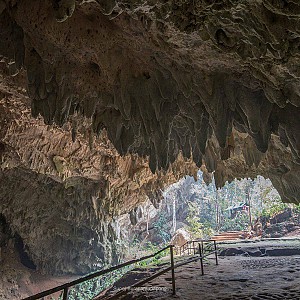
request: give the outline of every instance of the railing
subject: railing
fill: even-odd
[[[198,251],[198,246],[195,246],[195,244],[201,243],[202,250],[204,250],[204,248],[209,246],[213,243],[215,243],[217,242],[213,239],[199,239],[195,240],[187,241],[186,243],[179,247],[179,254],[180,256],[184,254],[187,250],[187,254],[189,255],[194,254]],[[178,250],[177,251],[178,253]]]
[[[218,255],[217,244],[216,240],[201,240],[199,244],[198,243],[201,266],[201,270],[203,276],[204,274],[203,261],[203,257],[204,258],[214,253],[215,255],[216,266],[217,264],[218,266]],[[206,255],[205,252],[205,251],[207,251]]]
[[[111,268],[99,271],[81,278],[77,279],[73,281],[39,293],[35,295],[22,299],[25,300],[37,300],[47,296],[62,292],[63,300],[67,300],[68,298],[69,289],[76,285],[98,277],[133,264],[152,258],[156,256],[165,250],[170,249],[170,266],[161,270],[150,276],[130,286],[133,287],[137,287],[141,286],[150,281],[158,277],[167,272],[171,271],[172,279],[172,294],[176,295],[175,269],[179,267],[190,263],[196,261],[200,259],[201,267],[201,272],[204,276],[204,269],[203,262],[204,258],[214,253],[215,255],[216,265],[218,265],[217,248],[216,241],[212,240],[200,240],[198,241],[193,241],[189,242],[194,246],[192,247],[187,247],[194,250],[194,254],[196,254],[196,248],[198,251],[200,256],[192,257],[185,261],[174,264],[174,245],[170,245],[160,250],[153,254],[129,261],[116,266],[111,267]],[[126,293],[126,291],[120,291],[110,297],[104,299],[114,299],[122,294]],[[213,249],[209,249],[209,247],[207,247],[213,243]],[[101,297],[97,297],[93,299],[101,299]],[[199,244],[195,247],[195,243]]]
[[[217,244],[216,240],[210,239],[206,240],[202,239],[198,239],[198,240],[187,241],[186,243],[179,248],[179,252],[180,256],[183,255],[187,250],[188,255],[194,254],[194,256],[198,250],[200,258],[201,268],[201,272],[204,276],[204,272],[203,259],[208,256],[215,253],[215,257],[216,265],[218,265]],[[195,244],[199,244],[196,247]]]
[[[193,241],[188,241],[179,248],[179,254],[180,256],[184,254],[187,250],[187,254],[190,255],[193,249],[193,254],[196,254],[196,252],[198,249],[199,248],[195,247],[195,243],[198,243],[202,240],[191,240]]]
[[[25,300],[36,300],[59,292],[63,292],[63,300],[67,300],[69,291],[70,288],[76,285],[87,281],[114,271],[136,263],[152,258],[156,256],[165,250],[170,249],[170,253],[171,267],[164,270],[164,273],[174,268],[174,264],[173,245],[169,245],[153,254],[129,261],[116,266],[111,267],[111,268],[99,271],[81,278],[77,279],[73,281],[56,287],[42,292],[32,296],[22,299]],[[173,294],[175,294],[175,280],[174,273],[172,270],[172,280]]]
[[[175,269],[193,262],[200,260],[201,274],[204,275],[204,268],[203,259],[212,254],[215,254],[216,265],[218,265],[217,249],[217,245],[216,241],[212,240],[199,240],[197,241],[189,241],[188,245],[189,244],[193,244],[194,247],[196,242],[198,245],[194,250],[198,250],[200,256],[192,257],[182,262],[175,264],[174,263],[173,251],[170,252],[171,258],[171,266],[158,272],[135,284],[131,285],[131,287],[136,287],[141,286],[150,281],[171,270],[172,272],[172,287],[173,295],[176,295],[175,276]],[[121,291],[109,297],[105,297],[104,300],[109,300],[118,299],[118,297],[127,293],[126,289],[125,291]],[[99,297],[94,300],[100,300],[103,298]],[[213,246],[213,249],[209,249],[210,246]],[[196,254],[196,251],[193,252]],[[173,245],[171,249],[174,247]]]

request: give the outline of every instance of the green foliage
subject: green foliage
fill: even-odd
[[[279,213],[285,210],[288,206],[286,203],[276,203],[276,202],[270,205],[271,206],[266,206],[262,211],[261,215],[266,217],[270,218]]]
[[[220,231],[237,231],[248,230],[249,226],[249,218],[248,214],[242,213],[238,213],[236,217],[232,219],[228,218],[225,218],[220,229]]]
[[[203,223],[202,231],[203,235],[203,238],[207,239],[213,236],[215,233],[214,229],[212,228],[210,223],[206,221],[207,222]]]
[[[294,207],[294,211],[296,214],[300,214],[300,203],[299,205],[295,205]]]
[[[143,250],[146,250],[146,252],[152,253],[156,252],[161,248],[157,245],[156,245],[149,241],[150,242],[145,243],[143,247]]]
[[[197,206],[197,203],[189,201],[188,202],[188,215],[186,219],[188,223],[187,230],[192,234],[193,238],[202,238],[203,236],[203,225],[200,221],[199,215],[200,211],[199,206]]]
[[[166,212],[162,211],[159,216],[158,220],[152,224],[155,230],[156,235],[160,237],[160,238],[163,242],[163,244],[165,244],[169,242],[171,237],[170,233],[170,229],[167,220],[168,217]]]
[[[118,280],[127,272],[133,267],[128,266],[130,267],[125,267],[107,274],[87,281],[82,283],[75,286],[69,291],[68,300],[85,300],[92,299],[102,291],[107,288],[111,286]]]
[[[154,257],[146,260],[140,261],[142,262],[137,263],[138,266],[143,267],[147,267],[151,262],[151,265],[156,265],[160,263],[162,258],[167,257],[165,256],[169,255],[170,250],[168,249],[166,249],[158,254]],[[152,254],[159,251],[161,248],[161,246],[156,245],[152,244],[154,243],[148,242],[144,245],[143,250],[148,254]]]
[[[279,213],[285,210],[288,206],[288,204],[282,202],[280,197],[279,196],[275,197],[271,196],[271,188],[264,190],[262,194],[262,200],[263,204],[262,207],[261,216],[264,216],[270,218]]]

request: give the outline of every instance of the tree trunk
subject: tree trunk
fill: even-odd
[[[253,229],[252,219],[251,208],[251,203],[250,188],[250,183],[248,183],[247,186],[247,193],[246,191],[247,202],[249,206],[249,223],[252,231]]]

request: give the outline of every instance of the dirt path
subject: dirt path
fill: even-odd
[[[276,249],[300,250],[300,240],[290,238],[288,239],[270,240],[227,243],[218,247],[225,249],[230,248],[243,250],[244,256],[229,256],[219,257],[219,265],[215,266],[213,258],[205,261],[205,275],[201,277],[200,261],[175,269],[177,293],[176,298],[187,300],[193,299],[216,300],[236,299],[247,300],[280,299],[300,300],[300,255],[284,256],[267,256],[262,254],[269,252],[262,249],[270,249],[269,253]],[[69,281],[75,278],[45,276],[36,271],[25,268],[20,262],[15,252],[8,248],[3,255],[0,270],[0,299],[20,299],[24,297]],[[147,299],[173,299],[171,292],[171,274],[167,273],[139,289],[131,289],[129,293],[121,299],[134,299],[138,300]],[[140,279],[144,278],[157,271],[152,265],[145,269],[135,269],[134,277],[129,274],[116,284],[117,288],[122,289]],[[263,256],[259,257],[252,256],[248,253],[256,253],[260,252]],[[281,250],[275,253],[282,253]]]
[[[262,257],[240,256],[220,257],[218,266],[214,265],[214,259],[208,259],[205,263],[205,275],[201,277],[200,263],[198,262],[176,269],[176,277],[177,299],[191,300],[192,299],[217,300],[238,299],[238,300],[281,299],[300,300],[300,255],[294,255],[292,256],[266,256]],[[146,287],[135,290],[132,289],[127,295],[122,298],[127,300],[132,299],[140,300],[145,299],[171,299],[175,298],[171,294],[171,274],[166,274],[149,283]],[[282,247],[282,242],[276,245],[277,241],[268,241],[265,247]],[[300,241],[294,241],[291,243],[294,248],[296,243],[300,248]],[[247,242],[247,248],[252,246]],[[287,248],[289,242],[285,242]]]

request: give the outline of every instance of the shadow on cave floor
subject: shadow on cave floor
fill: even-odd
[[[213,259],[206,260],[204,267],[205,275],[201,276],[200,262],[196,262],[179,268],[175,270],[177,294],[175,298],[188,300],[193,299],[218,300],[237,299],[241,300],[286,299],[295,300],[300,298],[300,253],[298,254],[300,247],[300,239],[276,239],[256,242],[238,243],[225,243],[219,246],[221,252],[229,248],[243,250],[244,255],[228,256],[219,256],[219,265],[215,267]],[[137,300],[148,299],[172,299],[175,297],[171,295],[171,274],[168,273],[148,283],[146,287],[135,289],[130,289],[128,294],[118,299],[128,300],[133,299]],[[246,251],[257,251],[257,249],[264,249],[270,251],[278,251],[279,256],[269,255],[255,256],[247,255]]]

